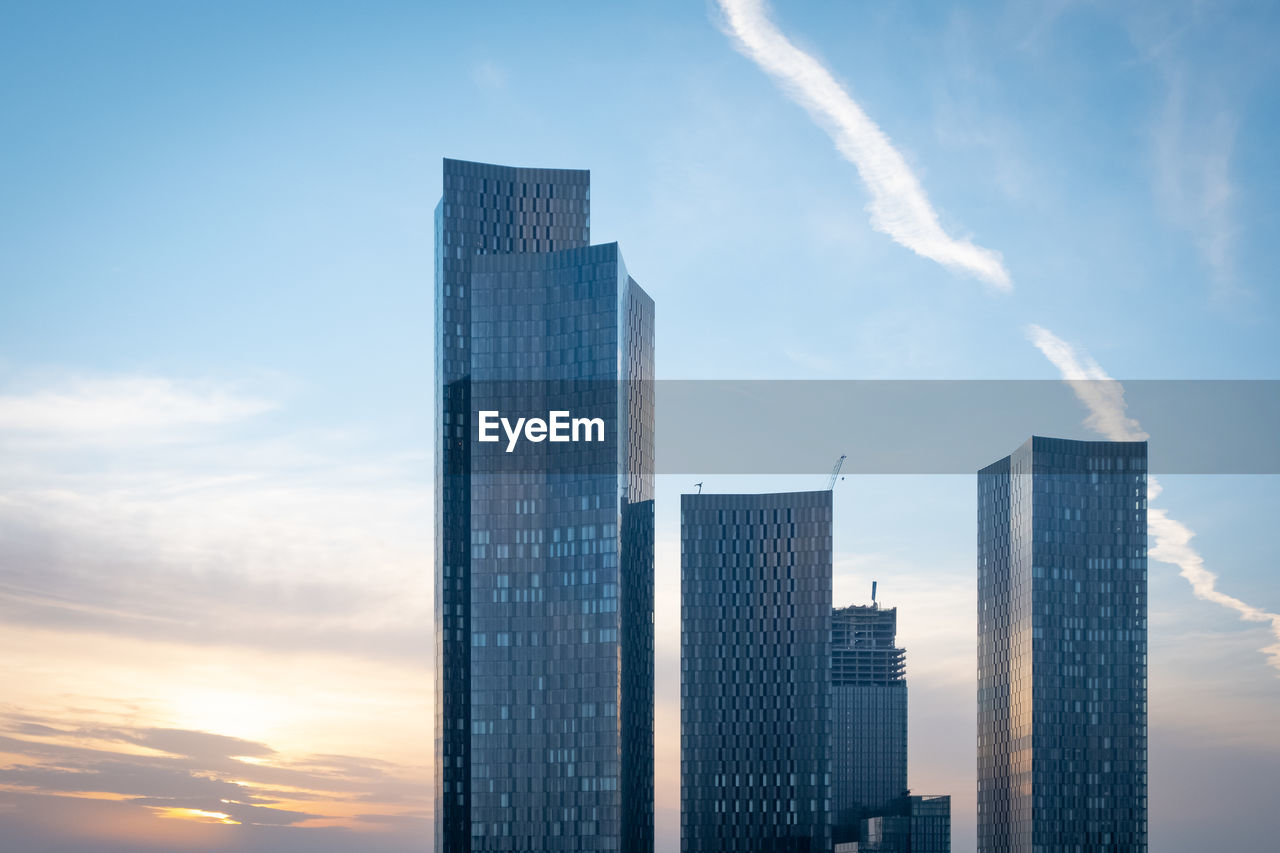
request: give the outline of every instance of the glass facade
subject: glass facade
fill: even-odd
[[[765,853],[823,853],[831,849],[830,660],[832,557],[832,504],[830,491],[778,494],[682,495],[681,513],[681,850],[690,853],[748,849]]]
[[[950,795],[934,795],[932,796],[913,796],[908,798],[908,805],[910,825],[910,840],[909,853],[951,853],[951,808]]]
[[[1146,443],[1074,441],[1033,437],[1014,453],[978,472],[978,848],[981,853],[1133,853],[1147,850],[1147,580]]]
[[[437,400],[441,440],[437,448],[437,591],[436,850],[652,851],[653,541],[653,302],[627,273],[616,245],[588,246],[589,190],[587,172],[519,169],[445,160],[445,194],[436,212]],[[508,453],[506,441],[479,442],[475,414],[494,410],[506,417],[546,417],[554,410],[602,422],[598,441],[565,443],[529,442]]]
[[[905,677],[905,650],[896,646],[896,609],[854,605],[832,611],[833,772],[833,797],[835,812],[834,841],[841,843],[859,840],[860,824],[865,817],[890,813],[894,801],[907,793],[907,685]]]
[[[950,853],[950,797],[945,795],[900,797],[896,802],[891,812],[862,820],[862,843],[839,843],[836,848],[837,853],[908,853]]]

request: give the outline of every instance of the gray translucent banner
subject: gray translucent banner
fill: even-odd
[[[1150,472],[1186,474],[1280,474],[1280,380],[1144,380],[1113,382],[1011,381],[919,381],[911,380],[769,381],[662,380],[654,383],[656,410],[656,474],[809,474],[829,471],[840,454],[847,454],[844,472],[870,474],[970,474],[1013,451],[1032,434],[1091,441],[1107,438],[1084,423],[1090,414],[1077,393],[1110,401],[1123,399],[1129,430],[1148,433]]]
[[[839,455],[846,454],[845,472],[869,474],[970,474],[1007,455],[1033,435],[1082,440],[1149,440],[1149,470],[1156,473],[1201,474],[1280,474],[1280,380],[1143,380],[1122,382],[1002,381],[921,381],[671,380],[619,383],[592,380],[466,382],[471,422],[451,437],[461,444],[470,432],[472,473],[615,474],[624,449],[633,473],[678,474],[812,474],[829,471]],[[540,423],[536,433],[513,444],[495,423],[498,414],[515,424],[521,419]],[[586,435],[599,437],[590,443],[570,440],[578,420],[601,422]],[[655,412],[653,472],[648,472],[648,440],[647,412]],[[564,419],[558,431],[551,418]]]

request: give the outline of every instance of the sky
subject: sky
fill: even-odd
[[[1280,8],[1262,2],[964,3],[655,3],[9,3],[0,8],[0,745],[0,837],[7,847],[50,851],[421,851],[431,847],[432,625],[432,221],[444,158],[592,170],[593,242],[620,241],[630,272],[657,301],[657,375],[666,379],[1081,379],[1078,438],[1142,433],[1142,412],[1122,400],[1125,379],[1277,379],[1280,170],[1272,150],[1280,111]],[[1153,850],[1266,849],[1280,780],[1280,591],[1270,533],[1280,502],[1274,476],[1164,475],[1152,500],[1150,584],[1150,831]],[[898,606],[909,674],[912,790],[953,795],[954,850],[975,850],[975,485],[971,475],[852,475],[835,488],[835,603],[865,602],[876,579],[882,603]],[[678,496],[700,478],[667,474],[657,490],[657,830],[659,850],[678,850]],[[710,491],[822,488],[823,475],[709,478]]]

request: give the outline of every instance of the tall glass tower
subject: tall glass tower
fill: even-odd
[[[831,847],[830,652],[832,565],[832,503],[830,491],[779,494],[683,495],[681,509],[681,849],[686,853],[750,850],[762,853],[826,853]]]
[[[1011,454],[978,473],[978,848],[981,853],[1146,853],[1147,844],[1147,581],[1146,443],[1078,441],[1033,437]]]
[[[588,172],[513,168],[445,160],[443,197],[436,211],[436,395],[439,436],[436,452],[436,851],[651,851],[653,844],[653,302],[628,274],[616,244],[590,246]],[[480,442],[477,412],[496,412],[506,419],[547,418],[554,412],[601,422],[580,441],[527,440],[512,450],[502,429],[497,442]]]
[[[833,795],[835,811],[835,843],[858,842],[862,818],[893,813],[907,792],[907,685],[905,675],[905,650],[896,645],[896,608],[884,609],[875,604],[868,606],[853,605],[832,611],[833,752]]]

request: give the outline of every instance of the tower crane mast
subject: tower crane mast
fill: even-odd
[[[847,454],[842,454],[834,465],[830,475],[827,487],[827,491],[832,491],[836,483],[838,477],[847,458]]]

